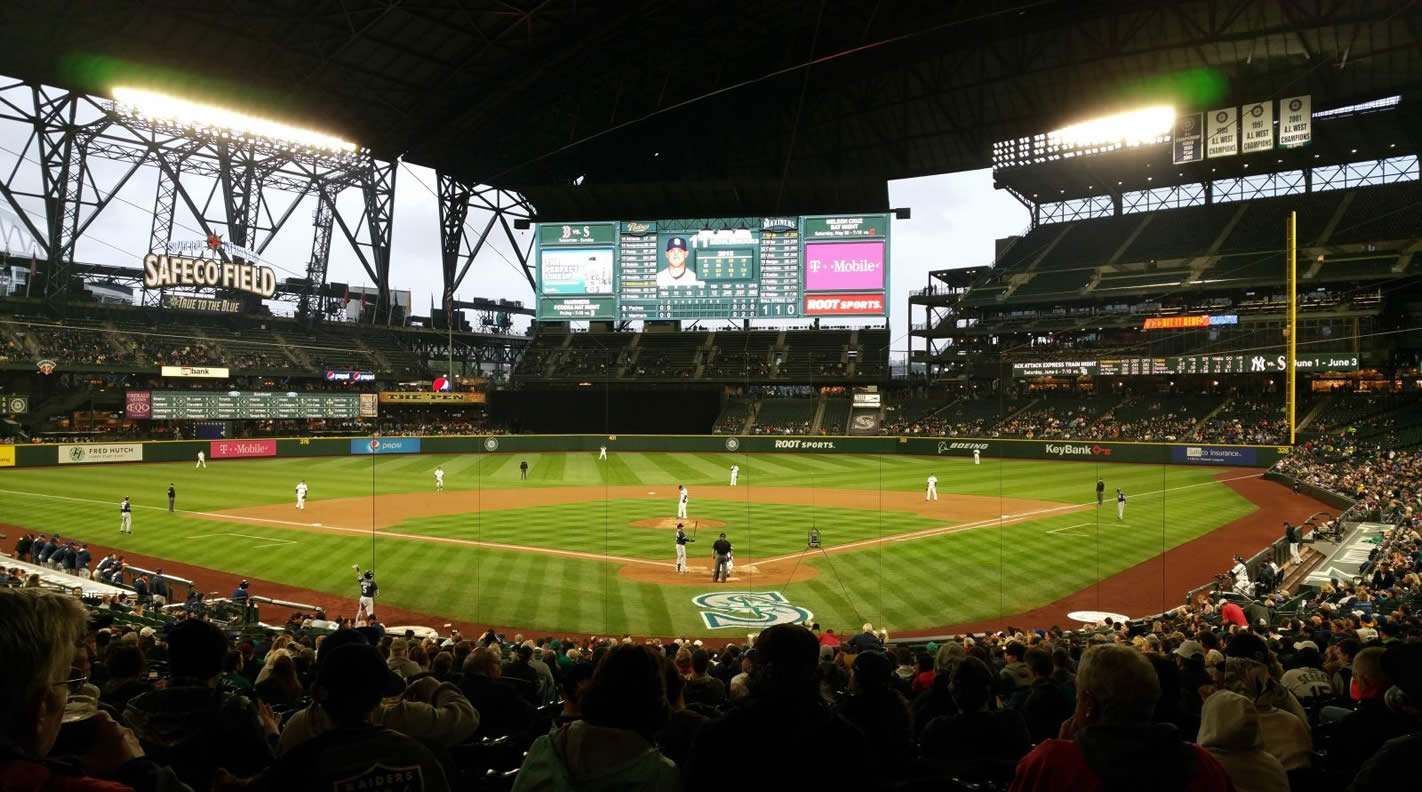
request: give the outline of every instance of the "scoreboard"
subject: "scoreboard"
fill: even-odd
[[[733,319],[867,316],[887,316],[890,216],[886,214],[766,217],[538,224],[535,231],[538,292],[536,317],[539,321]]]
[[[1069,361],[1035,361],[1012,364],[1012,377],[1017,378],[1048,376],[1132,376],[1155,375],[1217,375],[1277,373],[1286,371],[1286,356],[1282,354],[1234,353],[1177,357],[1146,357]],[[1322,371],[1349,372],[1359,369],[1358,355],[1351,353],[1299,353],[1295,362],[1298,372]]]
[[[151,406],[148,417],[154,420],[175,420],[198,419],[225,420],[250,419],[357,418],[373,416],[375,394],[224,391],[152,391],[149,402]]]

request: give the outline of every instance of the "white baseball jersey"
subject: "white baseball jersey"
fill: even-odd
[[[930,475],[927,479],[927,484],[928,488],[932,489],[936,489],[936,485],[938,480],[935,475]]]
[[[730,482],[733,487],[736,483],[738,478],[739,473],[739,469],[738,465],[732,465],[730,469]]]
[[[296,493],[299,498],[305,498],[308,490],[308,486],[304,483],[299,483],[296,487]]]
[[[444,472],[440,469],[436,469],[434,473],[435,479],[437,483],[443,483],[444,477]]]
[[[689,491],[682,489],[680,495],[680,503],[685,505],[688,501],[689,497]]]

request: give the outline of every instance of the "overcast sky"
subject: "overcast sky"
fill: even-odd
[[[891,326],[893,350],[907,349],[907,291],[924,287],[929,270],[990,264],[996,238],[1022,232],[1030,220],[1025,209],[1004,192],[992,189],[990,171],[984,170],[895,181],[889,184],[890,206],[912,208],[912,220],[893,222],[891,249]],[[392,288],[411,290],[414,313],[426,314],[432,298],[438,305],[442,289],[436,179],[433,170],[402,164],[397,173],[393,236]],[[78,242],[76,256],[82,262],[138,267],[148,250],[157,175],[156,167],[140,168]],[[457,296],[517,299],[531,306],[533,296],[506,237],[498,232],[470,270]],[[280,278],[304,276],[311,247],[315,198],[303,200],[263,254]],[[0,121],[0,163],[7,173],[19,163],[19,183],[38,193],[37,152],[24,149],[29,131],[16,123]],[[337,229],[331,248],[328,280],[361,285],[370,280]],[[94,157],[90,163],[101,188],[108,189],[128,166]],[[200,228],[186,209],[179,208],[173,233],[174,240],[202,239]],[[344,215],[352,221],[360,213],[359,192],[349,189],[338,199]],[[198,202],[204,201],[213,181],[187,175],[183,182]],[[293,196],[272,191],[273,214],[281,213]],[[11,226],[13,219],[0,200],[0,226]],[[470,214],[470,234],[477,233],[485,219]],[[42,218],[38,202],[27,202],[29,211]],[[7,247],[14,250],[14,232],[7,234]],[[528,232],[520,232],[526,246]]]

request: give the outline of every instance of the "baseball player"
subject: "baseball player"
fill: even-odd
[[[197,462],[194,468],[200,468],[204,469],[207,467],[205,459],[205,453],[202,451],[197,451]]]
[[[676,545],[676,569],[679,574],[687,574],[686,551],[686,544],[695,541],[695,539],[686,535],[684,531],[684,526],[681,522],[677,524]]]
[[[296,498],[296,508],[300,510],[304,510],[308,489],[306,482],[302,479],[295,488]]]
[[[132,534],[132,510],[130,498],[126,496],[120,506],[121,516],[121,525],[120,530],[121,534]]]
[[[1099,506],[1103,504],[1104,488],[1105,490],[1104,481],[1099,477],[1095,488],[1097,505]]]
[[[600,450],[598,460],[607,460],[607,450],[606,446],[600,446]]]
[[[938,501],[938,495],[936,490],[937,476],[931,473],[927,479],[927,485],[925,497],[925,501]]]
[[[171,514],[174,512],[175,500],[176,494],[174,484],[170,482],[170,484],[167,490],[168,506],[168,510]]]
[[[522,460],[519,467],[521,475],[521,480],[527,480],[528,464],[526,460]]]
[[[1286,537],[1291,557],[1293,563],[1297,564],[1301,562],[1299,547],[1301,538],[1299,529],[1288,521],[1284,521]]]
[[[732,545],[727,539],[725,533],[721,533],[713,546],[715,561],[713,572],[713,582],[718,582],[729,579],[729,564],[732,551]]]
[[[1124,520],[1124,510],[1126,507],[1126,497],[1120,488],[1116,488],[1116,498],[1118,510],[1118,521]]]
[[[737,486],[739,471],[739,466],[734,464],[730,467],[730,486]]]
[[[687,509],[689,497],[689,493],[683,485],[678,485],[679,494],[678,499],[677,518],[682,519],[687,519]]]
[[[974,465],[980,465],[980,449],[974,449],[973,453]]]
[[[358,611],[356,617],[357,622],[365,616],[374,616],[374,599],[378,592],[378,585],[373,578],[373,570],[368,570],[361,574],[358,565],[353,565],[353,569],[358,572],[357,582],[359,587],[360,594],[358,602]]]
[[[435,482],[435,487],[436,491],[444,491],[444,471],[442,470],[442,466],[437,466],[434,472]]]

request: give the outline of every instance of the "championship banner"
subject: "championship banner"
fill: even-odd
[[[1206,156],[1210,158],[1233,156],[1239,154],[1238,115],[1238,109],[1234,107],[1210,111],[1207,115],[1208,119],[1208,130],[1206,150]]]
[[[1203,157],[1202,140],[1203,114],[1198,113],[1180,115],[1176,120],[1172,134],[1173,150],[1173,164],[1182,164],[1200,161]]]
[[[379,403],[430,404],[442,404],[457,405],[485,403],[487,394],[480,392],[393,392],[383,391],[379,393]]]
[[[1311,142],[1311,95],[1294,97],[1281,99],[1279,111],[1280,117],[1278,148],[1291,148],[1305,145]]]
[[[1271,101],[1243,105],[1241,113],[1242,139],[1242,152],[1247,153],[1270,150],[1274,146],[1273,113],[1273,105]]]
[[[164,377],[225,379],[230,377],[230,369],[225,367],[164,366],[163,366],[160,373]]]
[[[0,445],[0,467],[13,467],[16,463],[16,454],[14,445]]]
[[[244,440],[242,441],[214,441],[210,443],[209,457],[214,459],[225,458],[264,457],[272,457],[277,455],[277,440]]]
[[[130,462],[141,462],[143,458],[143,445],[139,443],[130,444],[79,444],[58,446],[58,464],[84,464]]]

